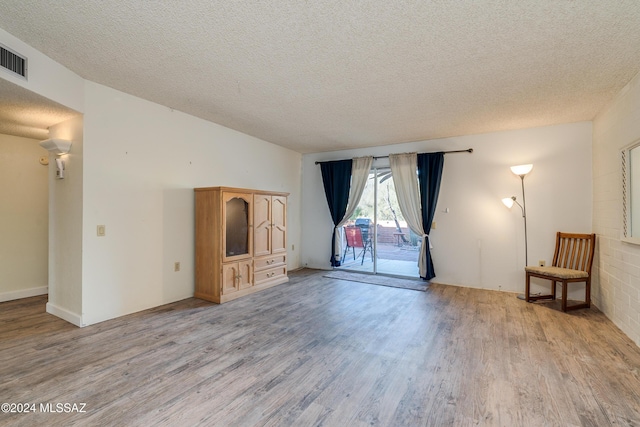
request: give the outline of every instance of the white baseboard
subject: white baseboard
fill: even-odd
[[[20,290],[0,293],[0,302],[4,302],[19,299],[48,294],[48,289],[47,285],[42,287],[38,287]]]
[[[59,307],[49,302],[46,305],[46,312],[62,319],[79,327],[83,327],[82,316]]]

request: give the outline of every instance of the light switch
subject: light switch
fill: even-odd
[[[97,235],[98,237],[102,237],[106,235],[106,226],[104,225],[97,225]]]

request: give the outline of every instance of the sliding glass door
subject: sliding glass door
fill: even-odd
[[[392,176],[389,168],[379,169],[374,168],[371,172],[360,202],[354,213],[342,230],[343,238],[343,248],[341,269],[370,273],[378,273],[401,276],[420,277],[417,266],[421,240],[414,233],[409,230],[398,205]]]

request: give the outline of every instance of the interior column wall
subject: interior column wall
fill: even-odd
[[[83,290],[82,269],[83,179],[83,117],[79,116],[50,127],[50,137],[72,141],[70,152],[59,157],[65,162],[64,179],[56,179],[55,155],[50,153],[49,178],[50,197],[49,212],[49,298],[46,311],[79,326],[83,325],[83,315],[82,294]]]

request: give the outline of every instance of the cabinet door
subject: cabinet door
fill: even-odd
[[[254,197],[254,257],[272,254],[271,253],[272,218],[271,208],[272,204],[272,197],[269,195],[256,194]]]
[[[223,262],[237,260],[251,257],[253,253],[252,223],[253,217],[253,199],[252,194],[226,192],[222,195],[222,217],[223,221],[222,230],[222,250]]]
[[[271,245],[271,253],[277,253],[286,252],[286,246],[287,242],[286,237],[286,218],[287,198],[280,196],[273,196],[271,206],[271,220],[272,224]]]
[[[223,264],[222,275],[222,284],[221,295],[228,295],[242,289],[245,289],[253,286],[253,264],[252,259],[235,263]]]
[[[245,289],[253,286],[253,264],[251,260],[247,261],[240,261],[238,264],[238,269],[240,273],[238,279],[238,289]]]
[[[239,267],[238,263],[233,263],[229,264],[223,264],[222,271],[222,279],[221,294],[226,295],[230,294],[239,290],[238,282],[239,280],[238,276],[240,275]]]

